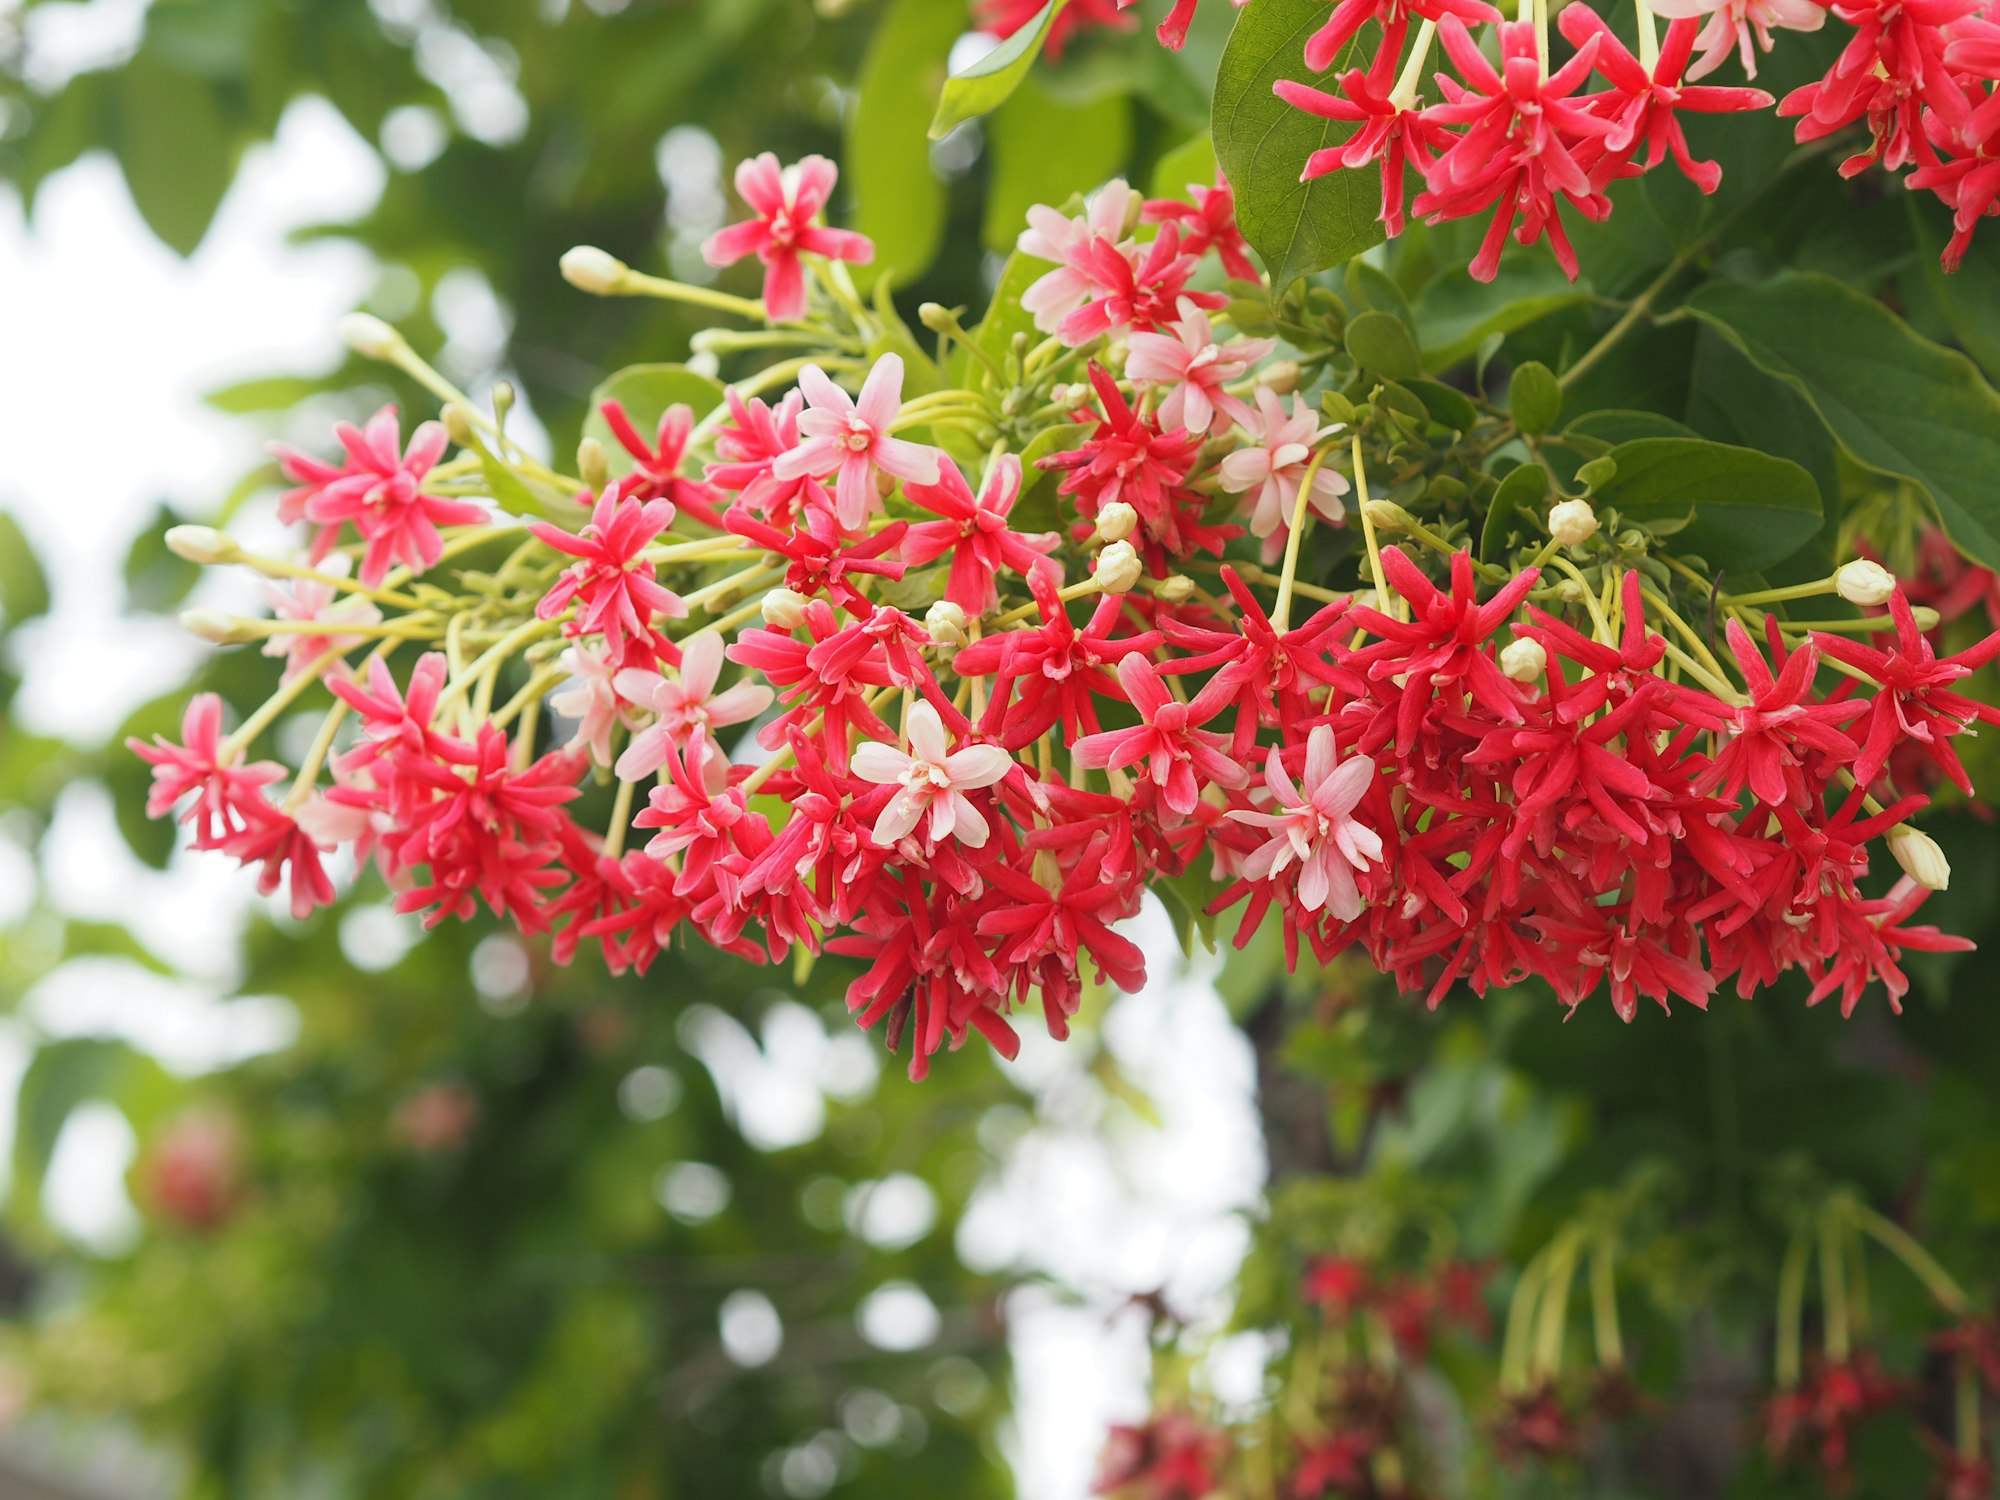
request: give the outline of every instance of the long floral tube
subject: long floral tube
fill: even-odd
[[[881,354],[848,392],[814,364],[773,401],[735,391],[708,417],[669,409],[652,439],[609,409],[629,470],[580,497],[569,524],[440,514],[436,497],[475,471],[422,440],[401,451],[393,412],[347,433],[344,466],[295,457],[287,513],[320,526],[308,563],[259,558],[203,527],[174,533],[178,551],[293,582],[274,621],[198,620],[215,640],[286,640],[286,685],[228,737],[214,696],[193,699],[180,743],[133,744],[155,766],[154,814],[180,810],[196,847],[235,855],[302,916],[335,897],[322,855],[345,848],[431,923],[488,910],[552,941],[560,960],[593,945],[614,970],[640,970],[683,933],[755,962],[830,951],[860,963],[849,1008],[910,1053],[912,1075],[975,1032],[1011,1056],[1022,1006],[1063,1037],[1089,980],[1141,984],[1141,953],[1117,928],[1156,886],[1234,922],[1239,943],[1275,920],[1290,960],[1354,948],[1428,1000],[1540,978],[1573,1010],[1601,989],[1626,1021],[1644,998],[1704,1006],[1725,983],[1747,998],[1794,969],[1847,1013],[1875,979],[1898,1004],[1904,952],[1966,946],[1911,919],[1948,873],[1936,845],[1909,823],[1935,781],[1971,785],[1952,741],[1997,713],[1960,691],[2000,638],[1940,656],[1936,613],[1865,558],[1815,585],[1730,598],[1640,527],[1601,532],[1586,499],[1552,508],[1547,541],[1483,563],[1452,538],[1468,519],[1419,519],[1387,496],[1425,487],[1389,412],[1329,394],[1327,423],[1297,393],[1301,361],[1219,323],[1196,273],[1242,252],[1223,188],[1147,206],[1117,183],[1074,218],[1038,209],[1022,247],[1053,267],[1002,319],[1047,329],[986,349],[938,308],[944,363]],[[832,350],[891,332],[809,254],[807,322]],[[334,699],[295,771],[248,758],[252,744],[322,680]],[[1360,519],[1359,593],[1301,577],[1305,533]],[[1766,609],[1834,592],[1879,614],[1818,629]],[[577,813],[593,779],[617,784],[608,826]],[[1885,889],[1867,880],[1876,848],[1904,873]],[[953,353],[979,378],[946,384]]]

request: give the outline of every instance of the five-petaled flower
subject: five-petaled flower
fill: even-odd
[[[817,255],[833,261],[864,263],[873,257],[873,243],[856,232],[830,228],[815,221],[831,195],[839,174],[832,161],[811,154],[789,169],[782,168],[776,155],[768,152],[740,163],[735,178],[738,194],[758,217],[720,230],[705,243],[702,253],[713,266],[726,267],[754,254],[767,269],[763,297],[766,317],[775,322],[801,319],[809,309],[802,255]]]

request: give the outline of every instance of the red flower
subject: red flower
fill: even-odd
[[[1314,151],[1300,173],[1303,182],[1378,162],[1381,182],[1379,219],[1389,237],[1400,235],[1404,229],[1407,165],[1414,163],[1420,171],[1429,172],[1435,152],[1453,139],[1447,130],[1391,95],[1389,73],[1398,54],[1384,45],[1371,72],[1352,68],[1340,78],[1338,95],[1291,80],[1277,80],[1274,91],[1288,103],[1315,116],[1361,126],[1343,142]]]
[[[711,266],[726,267],[754,254],[767,269],[763,295],[766,317],[773,322],[803,318],[808,306],[801,255],[813,254],[837,261],[865,263],[874,256],[871,241],[857,233],[829,228],[814,221],[831,196],[839,172],[833,163],[820,155],[808,155],[792,168],[783,170],[776,155],[767,152],[739,164],[735,177],[736,191],[757,217],[718,231],[702,249]]]
[[[654,634],[655,617],[682,618],[687,610],[679,596],[655,582],[655,567],[642,556],[653,539],[673,522],[675,506],[664,498],[643,502],[623,496],[616,485],[596,499],[589,524],[577,535],[547,523],[531,522],[527,529],[543,543],[579,561],[565,570],[536,606],[536,617],[548,621],[576,604],[577,614],[563,625],[565,636],[603,635],[611,661],[618,666],[645,666],[658,655],[678,656],[672,644]]]
[[[322,526],[311,548],[316,559],[330,549],[342,523],[351,520],[366,544],[359,574],[360,582],[369,587],[379,584],[392,566],[400,563],[418,573],[436,563],[443,549],[438,526],[474,524],[487,518],[484,509],[468,502],[423,493],[421,486],[448,444],[444,429],[434,421],[422,424],[413,432],[407,451],[399,451],[399,428],[396,407],[386,404],[362,429],[342,422],[335,433],[346,452],[346,462],[337,468],[285,447],[275,449],[285,474],[303,483],[280,498],[280,518],[286,520],[306,519]]]
[[[1178,701],[1167,691],[1154,664],[1133,653],[1119,660],[1117,674],[1123,693],[1142,719],[1139,725],[1087,735],[1075,741],[1070,750],[1077,765],[1097,769],[1144,765],[1144,778],[1156,788],[1164,806],[1183,817],[1193,813],[1203,782],[1226,788],[1239,788],[1248,782],[1248,772],[1227,754],[1224,738],[1199,728],[1223,709],[1233,691],[1233,684],[1215,679],[1189,702]]]
[[[1120,500],[1136,509],[1147,534],[1156,539],[1169,533],[1175,522],[1171,492],[1186,477],[1202,447],[1203,435],[1179,429],[1165,433],[1150,419],[1137,416],[1107,372],[1093,362],[1088,373],[1106,414],[1081,447],[1039,460],[1044,469],[1067,471],[1058,493],[1074,497],[1083,516],[1094,520],[1104,506]]]
[[[1070,0],[1069,4],[1057,13],[1044,44],[1044,51],[1051,60],[1059,59],[1068,43],[1075,35],[1092,29],[1131,30],[1135,22],[1124,14],[1125,0]],[[1039,16],[1046,7],[1046,0],[973,0],[972,15],[976,26],[1003,39],[1008,38]]]
[[[1779,670],[1775,677],[1740,622],[1732,618],[1725,629],[1729,646],[1750,691],[1751,702],[1733,708],[1729,737],[1710,768],[1695,784],[1703,791],[1718,789],[1734,800],[1746,786],[1765,805],[1801,804],[1814,794],[1807,777],[1808,767],[1843,765],[1855,759],[1855,746],[1840,726],[1863,708],[1858,702],[1811,702],[1813,680],[1819,652],[1810,641],[1787,654],[1772,622],[1772,653]],[[1814,775],[1814,786],[1825,778]]]
[[[180,746],[156,734],[151,746],[133,736],[126,741],[128,749],[154,767],[146,811],[149,818],[163,817],[190,792],[196,797],[180,820],[195,825],[194,847],[204,849],[219,848],[260,821],[269,811],[261,789],[284,776],[284,768],[268,761],[245,765],[223,759],[220,730],[223,703],[218,695],[209,692],[191,697],[184,713]]]
[[[1175,199],[1146,200],[1142,213],[1144,221],[1159,224],[1174,223],[1181,232],[1181,248],[1185,253],[1199,257],[1213,249],[1229,277],[1249,281],[1258,280],[1258,273],[1248,254],[1249,247],[1237,222],[1234,193],[1227,183],[1219,180],[1214,186],[1188,185],[1189,202]]]
[[[1183,298],[1211,311],[1227,304],[1224,294],[1188,290],[1187,283],[1200,264],[1197,256],[1182,250],[1178,225],[1169,222],[1147,247],[1133,254],[1099,236],[1077,253],[1075,264],[1092,285],[1092,301],[1061,319],[1057,337],[1074,349],[1104,334],[1121,330],[1153,331],[1176,320]]]
[[[1721,166],[1692,159],[1676,111],[1715,113],[1768,108],[1773,97],[1760,89],[1688,85],[1682,81],[1701,23],[1692,18],[1675,19],[1669,26],[1650,74],[1589,6],[1573,3],[1562,10],[1559,23],[1563,36],[1580,48],[1597,39],[1596,68],[1616,92],[1597,96],[1599,112],[1616,126],[1602,141],[1603,157],[1593,174],[1599,191],[1613,178],[1631,170],[1639,151],[1646,150],[1645,170],[1657,167],[1669,154],[1686,176],[1706,193],[1713,193],[1721,181]]]
[[[1500,24],[1504,72],[1496,72],[1480,52],[1457,15],[1444,15],[1438,37],[1466,83],[1462,86],[1439,75],[1447,101],[1424,110],[1426,124],[1468,127],[1426,169],[1428,185],[1411,209],[1430,223],[1470,216],[1498,206],[1469,274],[1484,282],[1494,279],[1505,238],[1519,216],[1518,242],[1529,245],[1546,233],[1559,263],[1572,280],[1578,264],[1559,220],[1557,200],[1563,197],[1589,218],[1602,219],[1610,210],[1574,153],[1579,146],[1614,132],[1614,124],[1591,113],[1589,99],[1572,101],[1567,97],[1588,78],[1596,62],[1597,46],[1587,43],[1562,68],[1544,77],[1532,23]]]
[[[1371,1289],[1370,1271],[1365,1262],[1348,1257],[1322,1256],[1311,1260],[1300,1285],[1300,1298],[1332,1317],[1345,1318],[1361,1305]]]
[[[1022,472],[1019,458],[1009,453],[996,461],[976,499],[956,463],[945,458],[936,485],[910,484],[905,487],[906,499],[944,519],[914,524],[901,537],[901,556],[909,564],[923,566],[950,552],[951,562],[945,597],[975,617],[994,608],[998,602],[997,578],[1003,569],[1025,576],[1035,569],[1061,541],[1055,533],[1020,533],[1010,529],[1009,516],[1022,491]]]
[[[1829,1489],[1839,1494],[1849,1484],[1848,1455],[1852,1432],[1861,1422],[1891,1407],[1902,1397],[1901,1388],[1883,1376],[1873,1354],[1863,1352],[1844,1362],[1815,1362],[1795,1388],[1771,1396],[1766,1411],[1766,1446],[1775,1461],[1782,1464],[1805,1459],[1816,1465]]]
[[[644,501],[665,500],[671,502],[666,524],[670,524],[675,511],[685,511],[703,524],[720,529],[721,497],[712,485],[684,477],[680,473],[693,432],[693,409],[683,404],[670,405],[661,416],[654,442],[649,445],[633,424],[621,403],[611,400],[600,404],[599,412],[617,440],[634,461],[633,473],[621,482],[625,497]],[[732,402],[739,400],[730,392]]]
[[[1181,1413],[1168,1413],[1141,1426],[1119,1425],[1111,1427],[1092,1486],[1092,1495],[1130,1496],[1135,1500],[1205,1500],[1220,1486],[1220,1470],[1230,1451],[1226,1435]]]

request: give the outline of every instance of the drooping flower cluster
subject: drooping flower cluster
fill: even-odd
[[[1937,847],[1911,826],[1918,762],[1967,787],[1952,741],[1995,713],[1961,691],[2000,640],[1941,655],[1892,579],[1869,596],[1892,611],[1857,636],[1811,630],[1724,595],[1721,656],[1676,612],[1667,569],[1647,573],[1589,529],[1493,565],[1411,521],[1411,551],[1376,536],[1408,514],[1366,496],[1395,439],[1336,390],[1316,408],[1270,340],[1233,329],[1213,285],[1243,252],[1225,186],[1147,204],[1116,182],[1075,214],[1035,210],[1021,252],[1051,266],[1001,319],[1046,330],[990,349],[943,317],[971,374],[956,388],[908,331],[827,288],[805,299],[825,348],[739,385],[711,412],[669,406],[650,442],[621,406],[602,414],[630,461],[615,479],[601,446],[578,461],[601,478],[565,514],[521,522],[473,499],[493,463],[516,463],[546,493],[562,476],[489,447],[469,406],[445,414],[470,451],[446,463],[430,429],[403,456],[391,412],[345,440],[345,466],[287,458],[314,494],[285,512],[322,526],[304,563],[259,557],[196,527],[175,544],[206,561],[245,564],[325,596],[270,621],[203,621],[213,639],[282,642],[291,669],[277,696],[226,740],[215,698],[191,706],[182,743],[135,747],[156,766],[155,813],[184,806],[197,845],[256,864],[301,915],[334,896],[321,855],[345,847],[431,923],[485,909],[551,939],[557,959],[595,946],[614,970],[645,970],[663,944],[691,935],[753,962],[828,951],[858,964],[849,1008],[910,1053],[913,1074],[975,1032],[1011,1055],[1023,1006],[1062,1037],[1088,983],[1140,984],[1140,951],[1117,928],[1156,886],[1212,916],[1232,910],[1240,943],[1274,920],[1290,960],[1356,948],[1429,1002],[1540,978],[1573,1010],[1600,990],[1627,1021],[1642,998],[1703,1004],[1726,981],[1747,997],[1796,968],[1848,1012],[1874,979],[1899,1001],[1904,951],[1963,946],[1911,918],[1945,873]],[[321,680],[334,699],[288,792],[274,800],[280,767],[243,759],[251,743]],[[1306,531],[1345,525],[1359,505],[1358,591],[1300,571]],[[843,245],[793,237],[801,276],[829,279]],[[826,185],[758,165],[748,197],[766,221],[770,178],[810,196]],[[1871,877],[1871,845],[1908,872],[1888,889]]]
[[[1492,214],[1471,274],[1490,281],[1509,234],[1524,245],[1544,238],[1571,279],[1578,273],[1560,208],[1596,222],[1609,215],[1611,184],[1670,162],[1706,193],[1720,185],[1721,169],[1691,155],[1681,116],[1761,110],[1774,102],[1762,89],[1697,82],[1734,54],[1754,81],[1757,50],[1770,50],[1775,30],[1817,31],[1831,14],[1854,34],[1826,76],[1777,102],[1803,144],[1861,124],[1869,143],[1840,166],[1846,176],[1879,162],[1890,170],[1913,168],[1907,185],[1931,191],[1955,211],[1954,233],[1942,257],[1955,270],[1978,222],[2000,202],[2000,166],[1991,159],[2000,117],[1990,102],[2000,70],[2000,33],[1975,0],[1888,0],[1851,4],[1804,0],[1670,0],[1636,7],[1637,54],[1587,5],[1524,5],[1512,20],[1481,0],[1340,0],[1304,47],[1302,62],[1316,75],[1338,70],[1330,87],[1280,79],[1278,95],[1302,110],[1354,128],[1301,165],[1303,180],[1374,165],[1381,173],[1381,221],[1390,236],[1402,232],[1408,211],[1430,223]],[[1436,99],[1421,103],[1423,77],[1438,42],[1453,71],[1435,73]],[[1372,58],[1360,62],[1350,50],[1371,21],[1380,32]],[[1472,28],[1495,28],[1501,60],[1497,69],[1481,50]],[[1552,14],[1568,56],[1555,55],[1549,22]],[[1413,202],[1408,197],[1411,168],[1423,183]],[[1594,77],[1602,87],[1579,93]]]

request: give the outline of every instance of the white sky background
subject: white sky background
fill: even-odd
[[[52,618],[17,634],[23,726],[99,744],[132,708],[187,672],[199,648],[170,624],[143,626],[117,617],[124,550],[163,498],[197,516],[221,499],[256,458],[262,432],[203,406],[201,393],[253,375],[327,369],[338,356],[332,327],[373,282],[372,259],[352,244],[288,245],[291,229],[365,211],[386,180],[382,160],[322,101],[303,100],[287,114],[274,145],[253,149],[198,254],[184,263],[150,237],[107,156],[90,156],[44,185],[31,231],[17,199],[0,188],[0,504],[22,520],[57,588]],[[1156,908],[1139,925],[1157,980],[1112,1008],[1105,1039],[1123,1068],[1158,1104],[1164,1123],[1150,1128],[1109,1100],[1080,1066],[1081,1050],[1032,1041],[1013,1070],[1037,1097],[1004,1170],[982,1192],[958,1237],[969,1263],[1045,1272],[1078,1298],[1024,1290],[1010,1304],[1017,1386],[1010,1450],[1025,1500],[1078,1500],[1107,1422],[1143,1412],[1147,1363],[1138,1319],[1117,1312],[1131,1294],[1164,1289],[1183,1311],[1215,1317],[1246,1240],[1238,1212],[1258,1200],[1264,1173],[1247,1048],[1206,981],[1175,978],[1179,955]],[[175,985],[102,963],[60,969],[0,1024],[0,1162],[6,1161],[14,1090],[32,1035],[116,1032],[186,1072],[217,1066],[286,1041],[292,1021],[283,1002],[233,997],[233,948],[250,885],[218,861],[182,861],[165,877],[141,868],[123,848],[102,795],[83,787],[65,797],[40,870],[25,866],[0,819],[0,924],[18,919],[37,888],[66,911],[122,917],[194,979]],[[57,1151],[49,1211],[83,1241],[115,1245],[132,1230],[122,1179],[134,1142],[115,1110],[82,1113]],[[52,6],[41,38],[58,72],[129,46],[144,0],[98,0],[90,6]],[[1240,1356],[1215,1372],[1219,1390],[1246,1396],[1256,1365]]]

